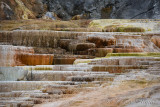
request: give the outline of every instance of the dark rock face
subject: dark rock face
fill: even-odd
[[[112,14],[112,16],[110,17],[115,18],[123,18],[136,19],[151,18],[158,19],[160,15],[160,1],[158,0],[116,0],[119,1],[115,6],[114,4],[114,8]]]
[[[160,1],[158,0],[44,0],[44,3],[47,4],[49,11],[54,11],[60,18],[65,19],[69,19],[75,15],[81,14],[85,14],[89,16],[89,18],[101,18],[108,19],[106,18],[125,19],[129,19],[133,18],[138,19],[149,18],[158,19],[160,16]]]
[[[78,15],[84,15],[86,19],[87,18],[100,19],[133,19],[144,19],[148,18],[155,19],[159,19],[160,15],[160,1],[158,0],[22,0],[22,1],[28,10],[29,9],[35,16],[35,18],[39,18],[43,16],[41,15],[49,12],[47,11],[56,13],[58,17],[64,20],[67,20],[72,18],[73,16]],[[17,19],[17,14],[15,10],[16,2],[14,2],[18,0],[13,0],[12,2],[8,0],[2,0],[0,10],[2,15],[1,15],[0,19]]]
[[[4,2],[0,2],[0,7],[1,5],[0,12],[0,16],[1,14],[0,19],[0,20],[4,19],[8,20],[9,19],[13,19],[14,15],[14,13],[12,9],[11,9],[9,5]]]

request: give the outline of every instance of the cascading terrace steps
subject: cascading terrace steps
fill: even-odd
[[[93,72],[94,73],[89,72],[75,71],[44,71],[40,70],[42,71],[33,71],[28,74],[27,78],[28,80],[37,81],[72,81],[72,78],[75,76],[80,76],[83,82],[84,81],[85,81],[85,77],[86,79],[89,74],[89,77],[88,78],[92,77],[92,81],[96,80],[98,79],[102,81],[101,79],[106,78],[106,80],[108,76],[108,78],[112,78],[115,76],[111,74],[110,74],[103,72],[105,73]],[[83,79],[84,77],[84,80]]]
[[[42,86],[46,88],[42,89],[42,91],[37,91],[39,92],[33,91],[35,89],[32,89],[32,91],[17,91],[5,92],[1,92],[0,94],[2,97],[0,99],[0,104],[7,104],[9,106],[16,105],[16,106],[18,105],[28,107],[28,106],[32,106],[36,104],[39,104],[46,100],[48,101],[50,99],[55,100],[53,99],[61,98],[66,94],[67,96],[67,94],[71,94],[76,93],[82,90],[81,87],[82,87],[86,87],[82,85],[82,86],[80,85],[79,88],[76,89],[75,87],[79,86],[77,85],[58,85],[54,84],[56,85],[50,84],[52,85],[46,85]],[[18,85],[19,84],[21,84],[21,82],[15,82],[13,83],[14,82],[9,83],[11,82],[7,83],[10,84],[9,86],[12,84],[13,85],[15,83]],[[72,83],[70,84],[81,84],[82,83],[74,82]],[[27,85],[31,84],[32,82],[32,85],[34,81],[33,81],[28,84],[25,85]],[[93,87],[94,86],[95,88],[95,85],[89,85]],[[31,87],[35,87],[33,84]],[[17,87],[21,87],[22,86],[17,86]],[[84,84],[86,84],[85,81]],[[1,83],[0,83],[1,85],[3,84]],[[17,89],[15,90],[19,90],[19,89]],[[10,88],[11,88],[11,87],[7,87]],[[10,89],[13,90],[14,90],[14,89]],[[21,90],[24,90],[22,89],[20,89]],[[29,90],[28,88],[27,90]],[[5,83],[6,85],[6,82]],[[26,87],[25,89],[26,90]],[[63,96],[62,95],[63,93]]]
[[[156,33],[126,32],[128,33],[120,32],[83,32],[59,31],[21,30],[15,31],[0,31],[0,74],[1,79],[0,80],[0,106],[9,107],[32,107],[36,105],[41,103],[48,102],[57,101],[64,98],[68,98],[80,93],[81,92],[89,92],[107,86],[111,86],[115,84],[120,84],[125,82],[120,80],[126,79],[129,81],[137,81],[142,84],[145,84],[146,81],[157,82],[160,78],[156,75],[160,73],[159,68],[160,62],[159,53],[154,53],[159,51],[158,45],[151,41],[150,38],[154,37],[159,35],[160,33]],[[147,45],[151,45],[149,49]],[[140,77],[144,80],[139,80]],[[146,78],[144,77],[150,75]]]
[[[99,57],[105,57],[106,54],[111,53],[119,53],[142,52],[158,52],[159,50],[157,46],[156,47],[157,44],[152,43],[150,39],[150,37],[160,34],[158,33],[153,33],[149,34],[141,33],[124,33],[112,32],[114,33],[106,32],[77,32],[57,31],[53,31],[27,30],[20,30],[18,31],[0,31],[0,43],[3,44],[0,49],[2,53],[2,55],[4,55],[4,53],[13,53],[10,55],[8,55],[9,59],[8,60],[5,56],[0,56],[0,60],[5,61],[4,63],[0,63],[1,66],[9,66],[36,65],[41,65],[64,64],[73,64],[76,59],[85,59]],[[145,42],[149,42],[150,46],[150,48],[148,48],[148,44]],[[3,47],[5,47],[5,50],[2,48]],[[143,37],[145,36],[148,37],[148,38]],[[3,45],[5,44],[10,44],[8,45]],[[31,50],[27,52],[28,49]],[[27,51],[25,52],[22,51]],[[67,54],[65,55],[62,54]]]
[[[92,69],[91,68],[95,66],[103,66],[104,68],[104,65],[100,65],[97,63],[98,65],[88,65],[88,67],[86,65],[82,65],[84,69],[80,68],[80,65],[52,65],[46,66],[46,68],[51,68],[54,70],[44,70],[45,66],[39,65],[40,66],[26,67],[21,67],[27,69],[31,70],[28,72],[32,72],[32,81],[11,81],[13,82],[8,81],[4,81],[0,82],[0,86],[2,87],[0,95],[2,95],[0,104],[6,104],[6,103],[10,105],[20,105],[29,106],[27,105],[34,106],[32,105],[43,103],[41,102],[46,101],[49,99],[62,98],[64,95],[76,93],[80,91],[81,90],[86,90],[88,86],[89,87],[97,87],[104,83],[113,81],[116,75],[108,73],[109,72],[101,72],[89,71],[88,68]],[[44,81],[43,78],[50,78],[48,76],[54,77],[54,75],[56,79],[52,80]],[[151,63],[151,66],[155,66],[154,65],[153,61],[149,59],[148,62]],[[68,73],[69,77],[65,79],[69,81],[64,81],[64,76],[68,77],[67,76]],[[35,76],[36,77],[40,78],[39,79],[38,81],[34,81]],[[145,70],[147,70],[148,71],[150,67],[147,67]],[[36,91],[32,92],[33,90],[37,90],[37,89],[40,91]],[[140,71],[144,70],[144,69],[139,69],[139,71]],[[68,72],[63,70],[67,70],[68,67]],[[117,65],[111,65],[114,67]],[[44,69],[40,70],[40,69],[44,67]],[[131,72],[134,69],[130,69]],[[27,76],[31,77],[31,74]],[[42,74],[42,79],[41,76],[38,76]],[[140,61],[140,65],[141,63],[143,61]],[[130,68],[126,68],[126,70],[129,69]],[[59,78],[58,75],[61,74]],[[119,75],[123,75],[123,72],[122,74]],[[59,97],[55,96],[58,95]],[[159,72],[158,69],[157,72]],[[15,99],[14,100],[14,101],[11,100]],[[8,89],[10,90],[5,90]],[[29,90],[31,91],[26,91]]]

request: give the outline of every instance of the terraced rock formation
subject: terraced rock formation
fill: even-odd
[[[76,107],[74,106],[83,107],[81,106],[90,107],[95,107],[99,106],[103,107],[110,106],[125,106],[129,107],[136,106],[159,106],[160,103],[159,98],[160,63],[159,32],[157,27],[160,21],[153,20],[140,24],[140,20],[120,20],[122,21],[119,25],[115,24],[113,20],[101,20],[91,21],[84,27],[76,28],[72,27],[65,27],[70,31],[62,31],[62,29],[48,30],[39,30],[41,29],[29,30],[25,29],[21,30],[11,30],[14,28],[18,28],[22,25],[25,26],[23,19],[21,22],[13,23],[10,27],[10,31],[6,31],[5,28],[0,31],[0,106],[5,107],[61,107]],[[78,26],[80,22],[75,22],[74,24]],[[74,23],[72,22],[59,22],[62,23],[70,23]],[[8,26],[8,23],[3,24],[4,26]],[[111,29],[106,31],[104,33],[104,29]],[[93,32],[94,29],[100,32]],[[39,26],[39,21],[35,20]],[[123,22],[126,22],[123,27],[122,24]],[[88,29],[93,29],[87,32]],[[82,28],[81,31],[78,30]]]

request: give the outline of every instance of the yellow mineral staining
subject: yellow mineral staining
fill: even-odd
[[[30,11],[24,4],[21,0],[15,0],[18,5],[18,7],[16,9],[16,13],[18,14],[20,18],[25,19],[35,18],[35,14],[34,16],[33,12]]]

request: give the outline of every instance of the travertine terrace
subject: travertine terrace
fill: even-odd
[[[22,20],[18,21],[6,21],[1,23],[3,26],[0,32],[0,107],[80,107],[144,107],[146,106],[151,107],[156,107],[160,105],[159,95],[160,93],[160,43],[159,20],[82,20],[82,22],[78,21],[59,21],[60,25],[64,25],[64,27],[55,27],[58,22],[52,21],[46,21],[46,23],[51,22],[54,26],[50,24],[43,26],[45,20],[30,20],[25,24],[26,21]],[[35,22],[34,26],[27,23]],[[12,22],[13,24],[9,25]]]

